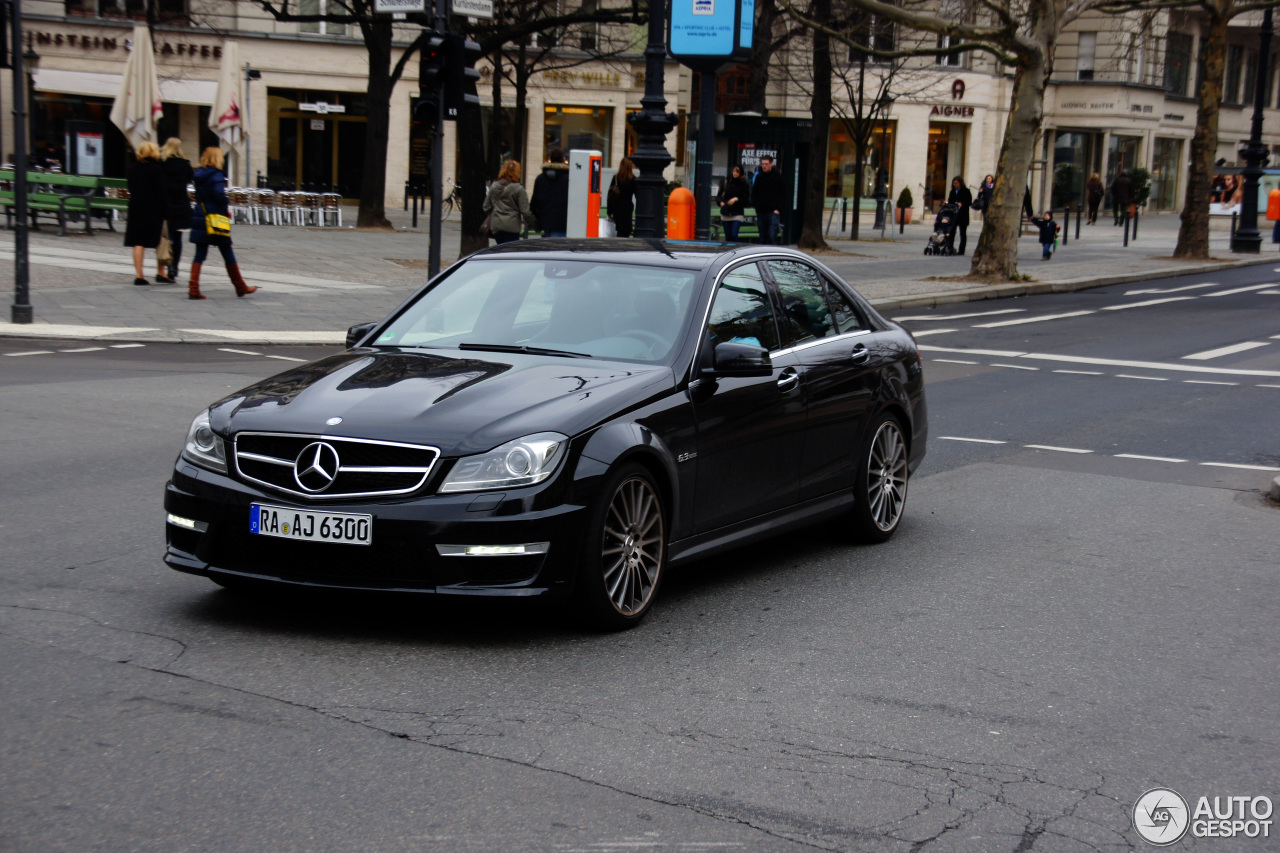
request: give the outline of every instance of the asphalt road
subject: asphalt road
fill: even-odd
[[[1280,513],[1263,495],[1280,464],[1280,294],[1280,284],[1214,297],[1216,292],[1280,281],[1269,267],[1225,273],[1212,286],[1154,295],[1125,291],[1196,286],[1205,278],[904,312],[924,345],[933,437],[897,538],[882,546],[852,547],[823,527],[721,557],[669,577],[657,608],[641,628],[618,636],[581,633],[532,610],[314,594],[247,601],[162,566],[162,487],[190,417],[211,399],[322,349],[142,345],[131,348],[0,340],[0,448],[0,851],[676,850],[1063,851],[1143,848],[1128,815],[1140,793],[1164,784],[1187,796],[1267,795],[1277,800]],[[1275,840],[1183,839],[1179,849],[1274,850]],[[1197,298],[1129,308],[1115,306],[1181,296]]]

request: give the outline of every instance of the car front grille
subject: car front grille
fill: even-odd
[[[423,486],[440,454],[436,447],[328,436],[247,432],[237,434],[234,440],[234,457],[237,472],[242,479],[296,497],[312,500],[350,499],[410,494]]]

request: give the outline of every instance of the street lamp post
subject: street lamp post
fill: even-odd
[[[14,230],[15,286],[14,302],[11,309],[11,321],[15,324],[29,324],[33,322],[33,312],[29,297],[29,273],[27,183],[28,154],[27,149],[27,59],[23,46],[20,0],[10,0],[10,17],[12,48],[12,74],[13,104],[15,224]]]
[[[1261,35],[1261,44],[1257,59],[1258,69],[1250,139],[1243,152],[1247,164],[1241,173],[1244,179],[1240,224],[1231,241],[1231,252],[1259,254],[1263,238],[1257,226],[1259,184],[1268,155],[1268,147],[1261,142],[1263,115],[1270,71],[1269,56],[1273,34],[1272,9],[1268,7],[1264,13]]]
[[[638,237],[661,238],[665,235],[664,197],[665,185],[664,170],[673,159],[665,147],[665,137],[678,123],[677,115],[667,112],[664,91],[666,0],[652,0],[649,6],[649,37],[646,49],[645,94],[641,100],[642,110],[629,119],[638,136],[637,146],[630,158],[639,170],[637,179],[634,235]]]

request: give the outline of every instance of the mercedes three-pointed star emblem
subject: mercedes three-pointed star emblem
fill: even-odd
[[[328,488],[336,478],[340,465],[338,453],[333,446],[325,442],[314,442],[303,448],[296,459],[294,466],[294,479],[302,489],[311,493],[319,493]]]

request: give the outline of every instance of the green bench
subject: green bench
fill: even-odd
[[[33,224],[38,228],[38,216],[43,215],[53,216],[59,223],[62,235],[66,235],[68,221],[74,216],[83,218],[86,232],[92,234],[92,221],[95,214],[104,215],[110,230],[114,231],[114,218],[117,213],[128,209],[128,199],[109,197],[104,194],[106,190],[128,189],[126,179],[51,173],[27,172],[27,208]],[[13,171],[0,171],[0,206],[5,207],[6,227],[12,229],[16,208],[16,201],[14,185],[15,176]]]

